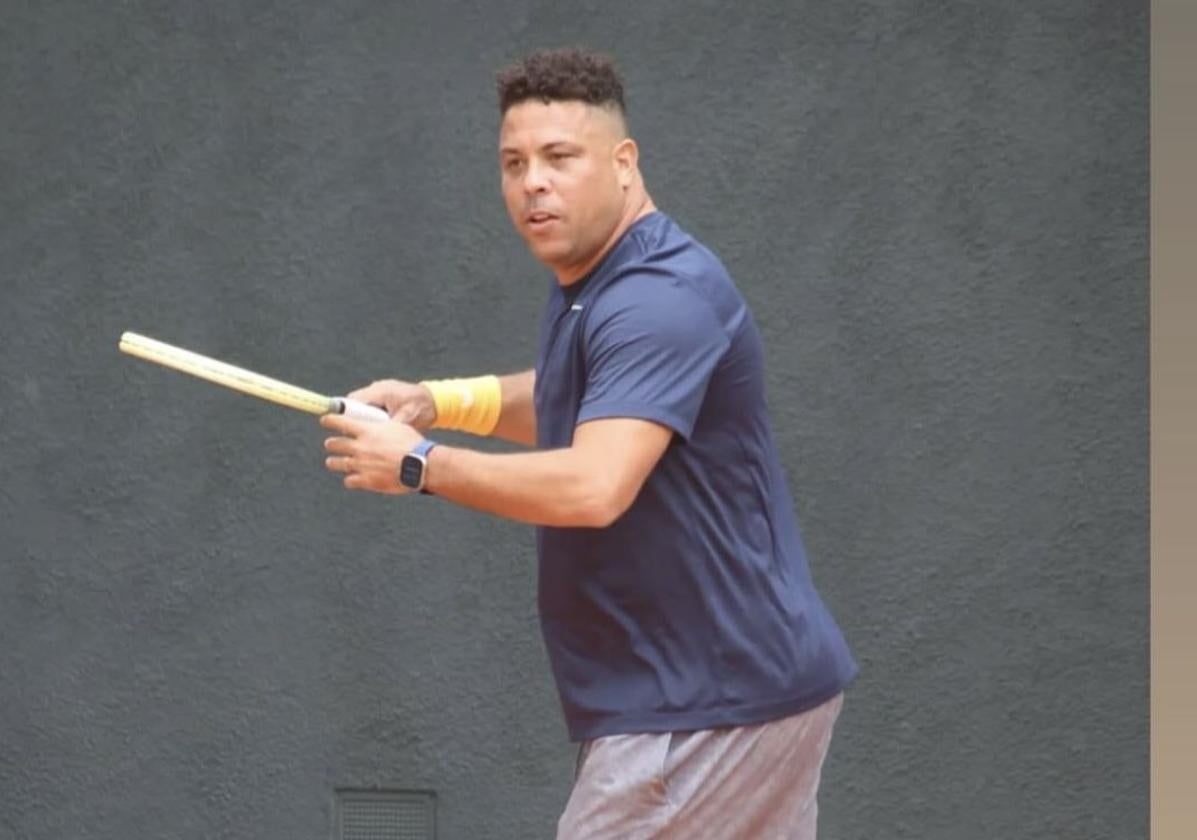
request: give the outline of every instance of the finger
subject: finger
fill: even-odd
[[[346,436],[355,438],[360,435],[365,426],[366,422],[340,414],[330,413],[321,416],[320,421],[322,426]]]
[[[342,455],[351,455],[356,454],[356,444],[352,439],[343,437],[329,437],[324,442],[324,449],[330,453]]]
[[[327,469],[334,472],[349,473],[353,473],[353,462],[350,457],[340,456],[330,456],[325,459],[325,465]]]
[[[325,428],[337,431],[341,431],[340,424],[343,419],[339,414],[328,413],[320,416],[319,421],[320,425]]]
[[[371,385],[360,388],[346,394],[346,398],[373,405],[381,408],[385,408],[384,401],[386,387],[380,383],[372,383]]]

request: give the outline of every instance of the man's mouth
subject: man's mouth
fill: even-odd
[[[555,215],[546,211],[533,211],[525,215],[525,221],[529,226],[536,227],[546,224],[557,219]]]

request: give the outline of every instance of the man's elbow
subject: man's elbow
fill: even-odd
[[[602,528],[609,527],[625,513],[632,503],[633,496],[624,492],[612,483],[596,482],[585,495],[583,502],[578,509],[579,527]]]

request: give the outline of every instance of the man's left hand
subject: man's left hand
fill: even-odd
[[[399,469],[402,459],[422,440],[422,436],[411,426],[401,421],[377,422],[356,419],[336,414],[328,414],[321,417],[320,424],[339,435],[325,439],[324,448],[329,454],[324,463],[330,471],[346,474],[343,483],[347,489],[364,490],[387,494],[403,494],[410,491],[398,482]]]

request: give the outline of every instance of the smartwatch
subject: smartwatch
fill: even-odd
[[[417,444],[411,452],[404,456],[400,463],[398,479],[401,485],[410,490],[428,494],[425,485],[427,478],[427,455],[438,443],[429,439],[424,439]]]

